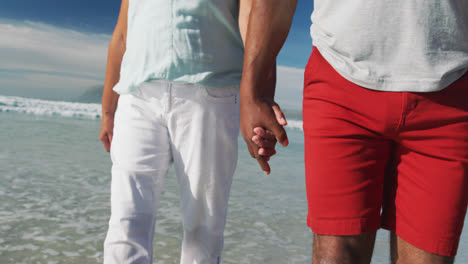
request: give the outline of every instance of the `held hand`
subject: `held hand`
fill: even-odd
[[[252,157],[257,159],[257,161],[262,169],[266,174],[270,173],[271,169],[268,163],[269,157],[275,152],[274,147],[277,140],[282,146],[287,146],[288,144],[287,134],[282,126],[287,124],[284,116],[279,107],[274,101],[266,99],[255,99],[251,97],[242,97],[240,103],[240,112],[241,120],[240,125],[242,134]],[[259,134],[263,133],[257,128],[261,128],[265,132],[264,137],[260,136],[260,138],[254,137],[259,135],[254,132],[254,127]],[[272,134],[275,140],[273,141],[270,140],[271,136],[267,136],[267,131]],[[255,140],[260,143],[255,143]]]
[[[253,130],[255,134],[252,138],[252,141],[259,147],[258,154],[265,157],[270,157],[276,154],[275,146],[276,146],[277,141],[275,137],[271,131],[267,130],[265,130],[261,127],[257,127],[253,129]]]
[[[99,134],[99,138],[102,142],[106,151],[110,153],[110,149],[113,135],[114,120],[114,116],[107,115],[103,115],[101,123],[100,133]]]

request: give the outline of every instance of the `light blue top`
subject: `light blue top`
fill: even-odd
[[[145,81],[154,80],[163,80],[192,83],[211,88],[233,87],[240,84],[243,59],[243,45],[238,26],[238,15],[239,7],[238,0],[130,0],[128,11],[126,51],[123,57],[119,81],[114,88],[117,93],[121,94],[134,92],[137,87]]]

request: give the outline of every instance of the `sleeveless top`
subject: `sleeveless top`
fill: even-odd
[[[468,0],[354,0],[315,0],[315,6],[311,18],[313,23],[311,27],[311,33],[313,44],[340,75],[352,82],[367,88],[385,91],[429,92],[443,89],[466,73],[468,69]]]
[[[145,81],[156,80],[163,80],[192,83],[211,88],[218,88],[234,86],[239,86],[242,72],[243,54],[243,45],[238,26],[238,17],[239,7],[238,0],[129,0],[126,48],[121,65],[120,79],[113,90],[121,94],[134,92],[137,87]]]

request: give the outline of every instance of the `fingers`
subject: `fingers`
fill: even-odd
[[[263,158],[267,161],[269,161],[270,157],[276,154],[275,146],[277,141],[273,134],[271,132],[260,127],[257,127],[253,129],[256,134],[252,138],[252,140],[256,145],[259,149],[258,148],[257,154],[263,156]]]
[[[276,140],[274,135],[271,131],[267,130],[265,130],[261,127],[255,127],[253,130],[255,134],[265,139],[272,140]]]
[[[266,139],[261,137],[257,135],[255,135],[252,137],[252,141],[260,148],[269,148],[274,149],[276,144],[276,140],[274,137],[273,140]]]
[[[272,107],[277,121],[281,126],[286,126],[287,124],[286,118],[285,117],[278,104],[274,104]]]
[[[283,146],[287,146],[289,143],[285,129],[280,125],[276,123],[277,124],[272,124],[270,128],[269,128],[275,136],[276,140]]]
[[[265,174],[269,175],[271,171],[271,169],[268,163],[271,157],[267,156],[263,156],[258,152],[264,153],[266,153],[261,151],[262,148],[259,149],[259,146],[255,145],[256,144],[261,142],[260,136],[256,135],[252,138],[253,143],[251,142],[247,142],[246,140],[248,150],[252,158],[255,158],[263,171],[264,171]]]
[[[105,117],[104,116],[101,122],[101,127],[99,137],[103,144],[106,151],[110,152],[111,145],[113,137],[113,118]]]
[[[261,127],[255,127],[253,130],[256,135],[252,136],[252,140],[258,147],[263,148],[268,148],[275,149],[276,139],[274,135],[271,131],[267,130],[265,130]]]
[[[283,127],[287,125],[287,122],[285,117],[278,104],[275,103],[272,107],[276,118],[276,120],[280,126],[276,125],[273,126],[271,130],[280,144],[283,146],[287,146],[289,144],[286,132]]]
[[[258,154],[264,156],[268,157],[268,158],[276,154],[276,150],[274,149],[265,148],[261,148],[258,150]]]
[[[252,146],[247,142],[246,143],[247,147],[250,155],[251,155],[252,158],[256,158],[256,156]]]
[[[261,127],[255,127],[253,130],[256,135],[262,136],[266,134],[266,131]]]
[[[257,156],[257,161],[261,168],[267,176],[268,175],[269,175],[271,171],[271,169],[267,161],[267,160],[260,156],[258,158]]]
[[[287,124],[285,117],[280,108],[272,100],[268,100],[264,98],[261,100],[253,100],[249,97],[246,97],[240,100],[240,126],[243,137],[247,144],[250,155],[256,158],[260,166],[265,173],[269,174],[271,169],[268,163],[270,157],[276,153],[275,146],[278,141],[284,146],[288,146],[288,139],[283,126]]]
[[[107,134],[106,134],[102,136],[101,135],[100,139],[102,142],[106,151],[109,152],[110,152],[110,144],[111,146],[109,138]]]
[[[286,132],[283,126],[287,124],[286,120],[283,114],[278,105],[274,104],[272,107],[274,111],[276,120],[274,122],[271,118],[268,123],[269,123],[265,128],[259,127],[255,127],[254,130],[255,133],[265,139],[269,139],[274,137],[282,146],[287,146],[289,143]]]
[[[268,163],[268,162],[270,158],[269,156],[262,156],[258,154],[260,150],[258,148],[258,146],[257,146],[252,143],[247,143],[247,147],[250,154],[252,158],[255,158],[263,171],[264,171],[265,174],[269,175],[271,171],[271,169]]]

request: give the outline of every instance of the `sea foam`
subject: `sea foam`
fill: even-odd
[[[287,120],[288,125],[287,123],[286,129],[287,128],[294,129],[303,130],[303,121],[301,120]]]
[[[4,96],[0,95],[0,112],[24,113],[28,114],[39,115],[57,116],[79,118],[100,119],[102,115],[101,108],[101,104],[91,103],[84,103],[60,101],[53,101],[38,99],[10,96]],[[293,120],[288,120],[288,125],[284,128],[302,130],[302,120]]]
[[[10,96],[0,96],[0,112],[26,113],[28,114],[41,115],[58,116],[80,118],[87,118],[96,119],[101,118],[101,104],[68,102],[62,101],[53,101],[20,97]]]

